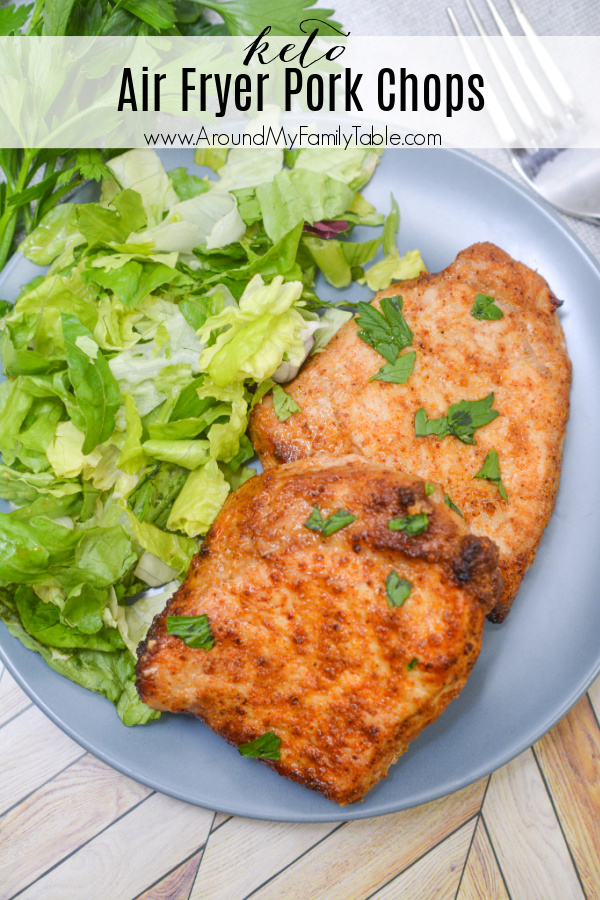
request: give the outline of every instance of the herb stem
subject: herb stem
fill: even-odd
[[[45,0],[36,0],[35,6],[31,18],[26,34],[27,37],[33,34],[34,30],[37,26],[42,15],[45,4]]]
[[[4,267],[10,251],[18,218],[19,207],[9,207],[8,202],[10,197],[19,192],[25,187],[31,164],[36,151],[31,149],[25,149],[23,152],[23,158],[17,179],[14,185],[14,189],[11,189],[10,183],[7,182],[6,207],[0,219],[0,271]]]

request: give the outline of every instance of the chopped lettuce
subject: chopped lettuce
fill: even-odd
[[[427,269],[418,250],[409,251],[401,258],[398,251],[395,250],[382,260],[376,263],[366,271],[364,278],[359,280],[368,285],[371,290],[376,291],[382,290],[390,286],[392,282],[416,278]]]
[[[215,461],[211,459],[206,465],[193,471],[188,478],[172,508],[167,525],[171,529],[183,532],[190,537],[198,535],[205,535],[221,508],[229,492],[229,487],[223,474]]]
[[[256,196],[259,203],[266,233],[274,241],[278,240],[300,222],[312,223],[341,215],[354,199],[354,192],[347,185],[323,172],[313,172],[308,169],[294,169],[292,170],[283,169],[271,182],[259,185],[256,189]]]
[[[219,332],[215,342],[204,350],[200,362],[201,367],[205,368],[215,384],[220,386],[250,378],[258,383],[270,377],[281,363],[285,355],[293,364],[304,359],[305,353],[301,333],[306,322],[293,304],[301,298],[303,287],[301,282],[284,283],[282,275],[274,278],[270,285],[266,285],[260,275],[255,275],[246,288],[240,299],[238,308],[228,307],[220,314],[207,320],[198,333],[205,342],[213,332]]]
[[[226,161],[218,170],[218,179],[208,182],[211,190],[226,191],[232,191],[247,188],[253,188],[260,184],[271,181],[283,168],[283,150],[261,148],[256,150],[250,149],[232,149],[227,156]]]
[[[309,149],[300,149],[293,166],[295,170],[305,170],[317,173],[325,173],[332,178],[344,183],[357,192],[370,180],[381,157],[383,151],[371,148],[325,149]]]

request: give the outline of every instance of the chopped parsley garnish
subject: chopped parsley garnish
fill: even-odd
[[[447,493],[444,498],[444,502],[450,509],[454,511],[464,519],[464,516],[458,507],[454,503]]]
[[[431,483],[427,481],[425,481],[424,486],[424,491],[426,496],[431,496],[435,491],[435,486]]]
[[[413,371],[416,357],[416,353],[412,351],[398,357],[394,363],[389,363],[385,365],[373,376],[368,380],[371,382],[377,380],[390,383],[405,384]]]
[[[382,367],[369,381],[380,380],[392,383],[406,383],[413,371],[416,354],[413,352],[400,357],[400,352],[413,343],[413,332],[407,324],[402,313],[403,301],[401,296],[383,298],[380,302],[381,312],[368,303],[358,302],[357,307],[359,315],[356,320],[360,328],[357,335],[384,357],[389,364]]]
[[[393,298],[389,297],[383,298],[380,303],[381,312],[367,302],[358,302],[357,307],[359,317],[355,320],[360,327],[358,336],[386,358],[387,362],[393,365],[401,351],[412,344],[413,333],[407,324],[402,314],[403,298],[399,296]]]
[[[297,412],[303,411],[291,395],[284,390],[280,385],[276,384],[273,387],[273,403],[275,412],[279,421],[282,422],[286,420],[292,415]]]
[[[476,295],[475,301],[471,310],[471,316],[477,319],[490,321],[502,319],[504,314],[500,308],[494,304],[497,302],[491,296],[480,293]]]
[[[388,605],[391,607],[401,607],[411,594],[412,588],[412,583],[406,579],[400,577],[396,571],[392,570],[386,580],[386,586]]]
[[[426,411],[422,408],[415,414],[415,433],[417,437],[424,437],[432,434],[437,436],[440,440],[450,434],[467,444],[476,444],[474,437],[475,430],[493,421],[500,413],[496,410],[490,409],[494,401],[494,392],[483,398],[475,401],[463,400],[450,406],[447,415],[436,419],[428,419]]]
[[[413,657],[413,658],[407,665],[407,671],[411,671],[416,667],[418,663],[418,659],[417,657]]]
[[[253,740],[239,745],[238,750],[242,756],[247,757],[280,760],[280,750],[281,738],[276,735],[272,730]]]
[[[428,529],[428,516],[424,513],[419,513],[413,515],[409,514],[405,517],[394,519],[388,521],[388,529],[392,531],[397,531],[402,530],[409,536],[416,536],[421,534]]]
[[[485,479],[490,481],[497,486],[501,497],[508,503],[508,498],[506,490],[502,482],[501,477],[498,454],[496,450],[492,448],[487,455],[482,467],[473,477],[478,478]]]
[[[211,649],[215,643],[215,639],[210,628],[208,616],[205,613],[197,616],[166,616],[167,634],[181,638],[187,646],[194,648],[200,648],[207,651]]]
[[[303,523],[306,528],[313,531],[319,532],[325,537],[329,536],[355,521],[357,517],[343,509],[339,509],[328,518],[324,519],[317,505],[315,504],[308,520]]]

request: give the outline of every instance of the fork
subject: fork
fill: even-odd
[[[506,111],[491,84],[486,85],[486,107],[515,168],[534,191],[559,211],[597,224],[600,220],[600,153],[596,150],[553,147],[540,148],[540,142],[553,144],[575,127],[582,114],[577,100],[570,86],[542,43],[516,0],[509,0],[532,54],[543,72],[551,90],[544,89],[517,45],[492,0],[486,2],[507,50],[526,90],[525,95],[499,55],[471,1],[464,0],[488,54],[491,64],[502,84],[509,104],[510,114]],[[481,71],[481,67],[452,10],[449,6],[447,12],[468,64],[473,71]]]

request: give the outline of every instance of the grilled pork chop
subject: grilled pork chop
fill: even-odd
[[[267,735],[280,739],[279,758],[264,761],[278,772],[344,805],[362,798],[426,725],[435,720],[462,688],[479,653],[485,614],[497,600],[501,586],[496,547],[487,539],[472,537],[463,521],[443,503],[443,495],[418,480],[352,455],[301,460],[253,478],[229,497],[181,587],[155,621],[138,651],[137,686],[141,699],[154,709],[193,713],[233,745],[245,744]],[[211,649],[193,648],[169,631],[176,617],[206,616],[215,642]],[[341,509],[352,514],[339,529],[331,532],[331,517]],[[389,521],[405,519],[404,530],[390,530]]]
[[[469,247],[443,272],[396,285],[375,297],[372,305],[379,309],[381,298],[402,294],[404,318],[414,333],[411,350],[416,351],[414,370],[406,384],[369,381],[385,363],[380,353],[359,337],[356,321],[347,322],[322,354],[310,358],[300,375],[286,387],[302,410],[280,423],[274,412],[271,394],[256,407],[251,418],[251,436],[264,468],[310,456],[352,452],[441,485],[475,534],[489,537],[498,545],[505,589],[490,618],[499,622],[506,616],[552,512],[558,487],[563,443],[568,416],[571,370],[560,323],[555,313],[559,304],[542,277],[492,244],[486,243]],[[464,443],[451,433],[441,439],[434,434],[416,437],[414,416],[422,408],[430,420],[446,416],[451,406],[463,400],[481,400],[493,393],[493,407],[500,415],[473,433],[474,444]],[[488,320],[471,315],[478,294],[485,295],[484,306],[492,297],[503,318]],[[496,451],[501,480],[507,499],[500,493],[500,483],[482,475],[495,475],[493,454],[482,474],[489,452]]]

